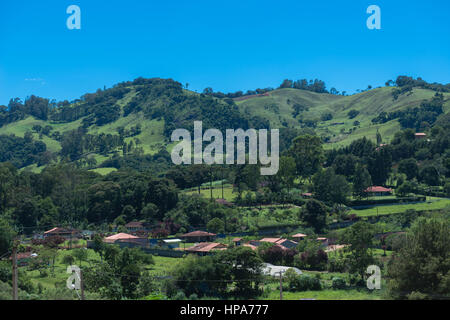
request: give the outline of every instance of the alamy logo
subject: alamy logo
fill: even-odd
[[[371,265],[367,267],[366,273],[370,275],[367,280],[367,287],[370,291],[375,289],[380,290],[381,288],[381,271],[379,267],[375,265]]]
[[[372,14],[368,18],[366,22],[367,28],[371,30],[376,29],[381,29],[381,10],[379,6],[375,5],[370,5],[367,9],[367,14]]]
[[[77,29],[81,29],[81,10],[79,6],[75,5],[71,5],[67,8],[66,12],[67,14],[71,14],[67,19],[66,24],[68,29],[70,30]]]
[[[66,285],[68,289],[73,290],[80,290],[81,286],[81,282],[80,269],[78,266],[72,265],[73,266],[68,266],[67,271],[67,273],[71,274],[68,278],[66,282]]]
[[[223,135],[221,131],[217,129],[207,129],[203,135],[202,125],[202,121],[194,121],[194,130],[193,155],[192,151],[191,133],[185,129],[178,129],[174,130],[171,136],[171,141],[176,142],[180,141],[173,149],[171,155],[173,163],[177,165],[184,164],[192,164],[192,158],[194,164],[223,164],[225,159],[226,164],[246,164],[246,139],[248,142],[248,164],[257,164],[259,159],[260,164],[264,166],[260,168],[261,175],[274,175],[278,172],[279,166],[279,129],[274,129],[270,130],[270,153],[268,149],[268,130],[264,129],[259,130],[249,129],[245,131],[242,129],[226,129],[226,156],[224,157]],[[212,142],[203,149],[203,142]],[[235,154],[237,159],[235,160]]]

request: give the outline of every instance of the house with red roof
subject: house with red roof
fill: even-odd
[[[427,134],[426,136],[426,133],[415,133],[415,138],[417,139],[421,139],[426,138]]]
[[[215,240],[216,236],[216,234],[203,231],[194,231],[181,235],[180,238],[181,238],[188,242],[211,242]]]
[[[135,234],[139,232],[143,232],[147,231],[143,223],[138,221],[132,221],[124,225],[124,227],[128,230],[128,232]]]
[[[102,240],[106,243],[113,244],[120,241],[127,241],[140,239],[139,237],[129,234],[123,233],[119,233],[105,238]]]
[[[372,186],[363,191],[369,196],[386,196],[391,195],[393,190],[389,188],[387,188],[380,186]]]
[[[53,236],[60,236],[66,238],[64,239],[78,238],[81,236],[81,232],[78,230],[72,229],[68,229],[57,227],[54,228],[49,230],[45,232],[44,231],[43,237],[45,238]]]
[[[226,244],[211,242],[203,242],[191,247],[184,250],[190,253],[195,253],[201,255],[206,255],[211,253],[214,251],[222,250],[226,250],[227,248]]]
[[[294,241],[298,242],[305,239],[307,236],[306,234],[298,233],[291,236],[291,237]]]
[[[297,247],[298,243],[294,241],[282,238],[264,238],[258,241],[252,242],[250,243],[253,245],[258,245],[265,242],[275,244],[273,245],[279,246],[284,250],[291,249]]]

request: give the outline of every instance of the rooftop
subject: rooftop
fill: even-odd
[[[368,188],[364,191],[367,192],[392,192],[392,189],[383,187],[381,186],[372,186]]]
[[[203,231],[192,231],[194,232],[187,233],[182,235],[181,237],[194,237],[211,236],[216,236],[216,234]]]

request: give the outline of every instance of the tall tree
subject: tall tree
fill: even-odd
[[[353,182],[353,191],[354,195],[360,198],[361,198],[366,195],[365,190],[372,185],[372,180],[370,175],[366,168],[359,164],[357,164],[355,172]]]
[[[302,135],[293,140],[293,144],[291,148],[288,153],[295,161],[296,164],[297,174],[306,179],[306,178],[310,179],[314,173],[318,171],[324,159],[324,151],[322,145],[321,139],[317,136],[307,135]]]

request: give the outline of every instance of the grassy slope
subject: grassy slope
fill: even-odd
[[[375,141],[376,130],[379,130],[385,142],[389,142],[393,136],[400,128],[399,122],[395,120],[379,125],[372,125],[371,119],[383,111],[388,112],[418,105],[425,99],[429,99],[434,95],[434,91],[416,88],[409,94],[402,95],[396,100],[392,99],[392,87],[382,87],[350,96],[339,96],[327,94],[320,94],[308,91],[293,89],[280,89],[270,92],[269,96],[255,97],[237,102],[242,113],[253,116],[258,115],[269,120],[273,128],[287,127],[300,128],[299,119],[292,116],[293,105],[297,103],[309,107],[309,111],[303,112],[302,116],[306,118],[320,118],[321,113],[330,112],[333,116],[333,120],[319,122],[316,130],[318,134],[330,138],[330,143],[326,144],[326,148],[340,147],[365,136]],[[146,154],[153,154],[163,147],[170,151],[174,144],[169,144],[163,135],[164,120],[145,120],[142,114],[132,114],[126,117],[121,117],[116,121],[100,127],[95,126],[89,127],[89,133],[117,134],[117,128],[122,127],[128,129],[140,123],[142,131],[138,136],[126,138],[126,143],[138,137]],[[81,126],[82,119],[68,123],[60,123],[39,120],[31,117],[0,127],[0,134],[14,134],[23,138],[26,131],[32,131],[33,125],[52,126],[54,131],[64,132],[75,129]],[[42,140],[50,151],[57,152],[61,149],[60,142],[43,135]],[[117,102],[122,108],[136,95],[135,89],[133,89],[122,99]],[[353,109],[361,112],[355,119],[348,119],[347,112]],[[446,93],[445,113],[450,111],[450,93]],[[98,154],[93,154],[98,164],[107,159],[108,157]],[[353,123],[356,119],[361,124],[349,134],[349,129],[354,128]],[[27,169],[34,171],[43,170],[34,165]],[[39,135],[34,133],[35,140],[39,139]],[[187,90],[185,94],[195,94]]]
[[[306,118],[319,118],[324,113],[328,112],[333,115],[333,119],[329,121],[320,121],[316,131],[323,136],[329,136],[332,142],[325,146],[328,148],[346,145],[364,136],[375,141],[377,128],[387,143],[400,128],[399,122],[395,120],[379,125],[372,125],[371,120],[383,111],[387,112],[404,109],[408,107],[419,106],[422,101],[431,98],[436,92],[429,90],[416,88],[409,94],[403,94],[395,101],[392,96],[393,87],[383,87],[349,96],[335,96],[327,94],[319,94],[307,91],[294,89],[281,89],[272,91],[268,97],[257,97],[237,102],[241,111],[254,115],[258,115],[270,120],[272,127],[284,127],[283,123],[289,127],[299,127],[298,118],[294,119],[292,115],[292,104],[298,103],[309,107],[309,111],[301,113]],[[353,109],[357,110],[361,113],[354,119],[349,119],[347,113]],[[450,111],[450,94],[446,93],[445,113]],[[360,126],[349,135],[348,130],[354,127],[355,120],[360,122]]]

